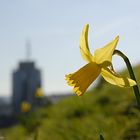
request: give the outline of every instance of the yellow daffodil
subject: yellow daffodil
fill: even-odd
[[[113,69],[112,60],[112,56],[115,49],[117,45],[119,38],[119,36],[118,36],[112,41],[105,46],[96,50],[95,49],[94,55],[91,54],[89,49],[88,42],[88,32],[89,26],[88,24],[84,26],[84,27],[80,37],[80,51],[83,58],[85,60],[89,63],[83,67],[76,72],[68,75],[66,75],[66,80],[69,85],[74,87],[74,91],[78,96],[82,95],[96,78],[101,74],[106,81],[114,85],[116,85],[122,87],[130,87],[136,85],[136,82],[133,80],[129,78],[120,76],[120,75],[116,73]]]
[[[39,87],[36,91],[35,96],[36,98],[40,98],[44,97],[44,93],[42,89],[40,88]]]
[[[25,113],[29,112],[31,108],[31,104],[25,101],[23,103],[22,101],[21,107],[21,111]]]

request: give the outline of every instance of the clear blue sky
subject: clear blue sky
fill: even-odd
[[[32,54],[31,58],[36,61],[38,67],[42,69],[43,79],[43,88],[47,95],[57,91],[61,92],[70,91],[72,87],[68,87],[64,79],[64,75],[77,70],[81,67],[87,63],[83,61],[80,55],[79,48],[79,36],[84,24],[88,23],[90,24],[89,37],[89,43],[92,53],[95,49],[103,46],[113,39],[115,36],[119,35],[120,39],[119,43],[117,47],[119,49],[129,56],[132,64],[140,63],[140,0],[115,0],[117,1],[109,0],[62,0],[21,0],[23,1],[15,0],[1,0],[0,3],[0,91],[1,95],[11,95],[12,87],[12,83],[11,74],[13,70],[17,68],[18,62],[25,59],[25,47],[26,41],[29,37],[32,47]],[[118,69],[124,68],[123,63],[119,58],[115,57],[115,59],[113,59],[114,63]]]

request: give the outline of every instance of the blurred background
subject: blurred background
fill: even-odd
[[[89,46],[92,53],[96,49],[104,46],[119,34],[120,38],[117,48],[128,56],[132,64],[136,69],[137,74],[139,77],[140,47],[139,39],[140,35],[140,0],[122,0],[113,1],[109,0],[105,1],[98,0],[76,0],[78,1],[70,0],[61,0],[57,1],[53,0],[26,0],[22,1],[14,0],[13,1],[7,0],[3,1],[0,1],[0,74],[0,115],[8,116],[12,114],[16,115],[21,113],[21,104],[25,101],[24,107],[30,110],[30,107],[25,103],[27,102],[31,104],[31,105],[40,106],[40,102],[35,95],[37,91],[41,92],[41,96],[45,97],[43,104],[44,105],[48,104],[48,99],[50,99],[53,103],[60,98],[61,98],[73,95],[71,87],[66,84],[65,75],[76,71],[87,63],[81,58],[79,47],[80,34],[85,24],[90,24],[89,33]],[[125,69],[124,61],[117,57],[113,57],[113,63],[116,71],[121,71]],[[8,122],[6,118],[6,124],[15,123],[16,121],[15,117]],[[5,121],[0,122],[1,126],[5,125]],[[98,87],[103,84],[101,80],[97,79],[100,81]],[[87,97],[82,100],[86,103]],[[92,85],[89,92],[91,92],[93,88]],[[114,89],[110,90],[114,92]]]
[[[27,42],[30,42],[31,50],[30,58],[37,63],[37,66],[42,69],[43,79],[43,87],[46,94],[50,94],[58,92],[64,92],[72,90],[66,83],[64,79],[65,74],[76,71],[86,63],[82,59],[79,52],[79,42],[80,34],[84,25],[88,22],[90,24],[89,35],[89,46],[92,53],[95,49],[101,47],[105,45],[115,37],[118,35],[120,36],[120,40],[117,48],[125,53],[130,59],[133,65],[139,62],[140,58],[139,51],[140,53],[139,35],[140,37],[140,8],[139,10],[140,3],[138,0],[130,1],[132,0],[104,1],[89,0],[85,1],[83,0],[73,1],[75,0],[68,1],[62,0],[58,1],[38,0],[11,1],[6,0],[0,2],[0,20],[1,18],[0,27],[0,62],[1,66],[0,73],[1,74],[0,83],[1,83],[0,90],[1,95],[6,96],[11,96],[12,84],[11,79],[11,75],[12,71],[18,67],[19,61],[26,60],[26,50]],[[119,66],[119,69],[123,68],[124,65],[122,61]],[[114,59],[114,61],[117,62],[118,58]]]

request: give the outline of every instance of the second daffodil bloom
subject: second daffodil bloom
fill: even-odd
[[[24,101],[23,103],[22,101],[21,107],[21,111],[24,113],[26,113],[30,111],[31,109],[31,104],[28,102]]]
[[[40,88],[39,87],[36,91],[35,96],[37,98],[43,98],[44,97],[44,93],[42,89]]]
[[[112,56],[115,49],[117,45],[119,38],[119,36],[118,36],[112,41],[105,46],[94,51],[94,55],[91,54],[89,49],[88,42],[88,32],[89,26],[88,24],[84,26],[84,27],[80,37],[80,51],[83,58],[85,60],[89,63],[74,73],[67,75],[66,76],[67,83],[71,86],[72,86],[74,87],[74,91],[78,96],[82,95],[96,78],[101,74],[106,81],[114,85],[116,85],[122,87],[130,87],[136,85],[136,82],[133,80],[129,78],[120,76],[120,75],[116,73],[113,69],[112,60]]]

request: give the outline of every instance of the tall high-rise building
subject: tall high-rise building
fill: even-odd
[[[12,77],[13,83],[13,110],[15,114],[17,114],[21,113],[21,105],[23,102],[27,102],[31,104],[32,108],[34,106],[35,102],[35,94],[37,89],[41,87],[41,74],[40,70],[36,68],[35,63],[31,61],[27,61],[25,62],[20,62],[19,67],[18,69],[13,72],[13,79]]]

